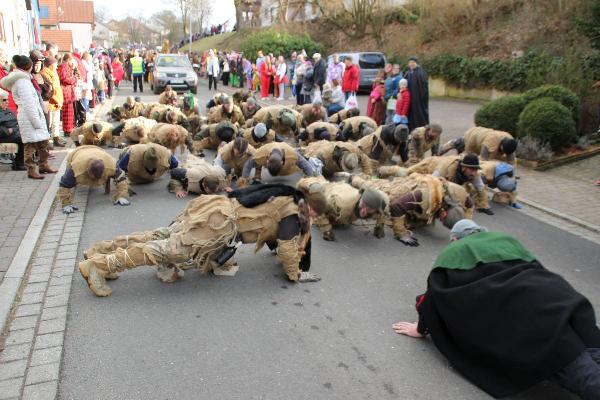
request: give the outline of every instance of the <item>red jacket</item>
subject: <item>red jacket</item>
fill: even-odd
[[[1,89],[3,89],[9,93],[8,98],[8,109],[14,113],[16,116],[17,114],[17,106],[15,102],[14,101],[11,91],[8,90],[4,88]],[[0,80],[7,76],[8,72],[3,69],[5,68],[0,67]]]
[[[357,65],[353,64],[345,69],[342,79],[342,92],[357,92],[359,87],[360,73]]]
[[[401,90],[398,95],[396,105],[395,114],[402,116],[408,116],[410,108],[411,99],[409,90],[408,89],[404,90]]]
[[[63,92],[64,99],[64,103],[68,103],[76,101],[75,94],[75,86],[77,83],[77,78],[75,77],[72,69],[68,62],[64,62],[60,64],[57,71],[60,81]]]

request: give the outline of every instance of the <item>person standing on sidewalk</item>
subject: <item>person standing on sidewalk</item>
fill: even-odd
[[[47,127],[39,96],[31,80],[30,72],[32,68],[32,62],[30,58],[25,56],[15,55],[13,59],[16,69],[1,81],[2,86],[10,89],[12,93],[19,110],[17,118],[22,141],[25,145],[24,152],[24,162],[27,167],[28,173],[28,177],[32,179],[42,179],[45,177],[38,173],[57,173],[48,164],[48,141],[50,136]],[[34,158],[34,153],[37,153],[38,162]]]
[[[217,84],[220,70],[219,67],[219,61],[215,54],[213,50],[209,50],[209,54],[208,58],[206,62],[207,66],[207,70],[209,85],[209,90],[212,90],[213,84],[215,92],[217,89]]]
[[[333,80],[337,80],[341,82],[345,67],[344,63],[341,62],[338,54],[334,54],[333,57],[332,64],[329,65],[327,69],[327,83],[332,85]]]
[[[327,76],[327,66],[320,53],[316,53],[313,55],[314,67],[314,83],[322,94],[323,89],[323,85],[325,84]]]
[[[63,128],[64,135],[68,137],[75,126],[75,112],[74,108],[75,96],[75,86],[77,83],[77,78],[75,75],[74,69],[75,62],[70,53],[66,53],[57,71],[62,89],[63,95],[63,104],[61,110],[62,130]]]
[[[278,89],[278,93],[277,100],[285,100],[285,86],[288,82],[287,77],[287,66],[283,56],[278,56],[278,64],[276,72],[275,83]]]
[[[392,65],[388,64],[391,68],[390,71],[386,77],[385,84],[385,92],[384,101],[386,105],[386,115],[385,124],[389,124],[393,123],[393,118],[395,114],[397,96],[400,90],[399,83],[402,78],[402,75],[400,70],[400,66],[397,64]]]
[[[41,72],[41,73],[44,78],[52,87],[52,95],[48,102],[48,121],[51,138],[55,147],[64,147],[65,143],[60,138],[60,115],[63,102],[63,93],[59,77],[57,71],[57,66],[58,66],[56,58],[49,56],[44,60],[44,67]]]
[[[134,93],[137,92],[138,86],[139,85],[140,92],[143,93],[143,78],[145,69],[145,65],[144,61],[142,57],[140,57],[139,52],[136,50],[133,57],[130,60],[130,70],[133,81]],[[104,69],[102,69],[101,73],[104,74]]]
[[[344,61],[346,68],[345,68],[342,80],[342,91],[344,92],[346,100],[350,97],[350,95],[354,94],[358,91],[359,85],[360,75],[358,67],[354,64],[351,56],[347,56]]]

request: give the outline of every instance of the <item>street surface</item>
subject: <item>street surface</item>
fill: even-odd
[[[171,285],[158,282],[152,268],[145,267],[127,271],[110,284],[114,294],[107,298],[96,298],[76,271],[72,284],[58,394],[59,399],[468,399],[491,398],[457,374],[429,340],[418,340],[395,334],[390,326],[399,320],[416,320],[415,296],[423,292],[432,262],[448,241],[448,230],[440,225],[415,231],[422,246],[416,248],[404,247],[387,229],[385,239],[375,239],[370,225],[336,229],[336,242],[325,242],[314,230],[312,269],[324,279],[316,283],[294,284],[287,281],[277,259],[266,247],[254,255],[252,245],[243,246],[236,255],[240,268],[236,277],[203,276],[189,269],[183,279]],[[564,276],[575,288],[590,298],[596,310],[600,310],[600,270],[598,266],[599,245],[527,216],[522,212],[494,205],[495,216],[476,214],[476,221],[489,229],[510,232],[530,248],[547,268]],[[114,206],[99,188],[89,192],[77,257],[93,242],[123,234],[168,225],[189,199],[178,199],[166,190],[168,175],[153,184],[131,186],[137,193],[129,207]],[[443,141],[461,134],[473,118],[465,115],[462,103],[431,101],[432,119],[444,125]],[[546,400],[573,399],[570,395],[549,382],[511,399]],[[201,109],[209,98],[203,81],[200,87]],[[132,89],[123,87],[114,104],[122,103]],[[148,87],[142,98],[145,102],[155,100]]]

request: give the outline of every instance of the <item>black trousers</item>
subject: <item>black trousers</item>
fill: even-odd
[[[213,85],[214,85],[214,89],[217,90],[217,84],[218,78],[217,76],[209,75],[208,74],[209,86],[209,90],[211,90]]]
[[[228,87],[230,74],[229,72],[222,72],[222,76],[223,84]]]
[[[140,93],[141,92],[143,92],[143,75],[137,75],[137,74],[132,76],[133,82],[134,92],[137,92],[137,88],[139,84]]]

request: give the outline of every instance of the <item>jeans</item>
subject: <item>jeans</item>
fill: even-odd
[[[284,99],[285,97],[285,83],[280,83],[278,84],[279,92],[279,98]]]
[[[138,84],[139,86],[140,92],[143,92],[143,75],[141,74],[135,74],[132,76],[133,80],[133,84],[134,92],[137,92]]]
[[[583,400],[592,400],[600,398],[600,348],[588,348],[579,356],[575,360],[555,374],[554,378],[557,383],[566,389],[577,395]]]
[[[86,112],[89,112],[89,100],[88,98],[84,98],[82,99],[84,107],[84,108]]]
[[[327,112],[328,116],[330,116],[344,109],[344,107],[339,105],[340,104],[332,104],[327,108]]]

